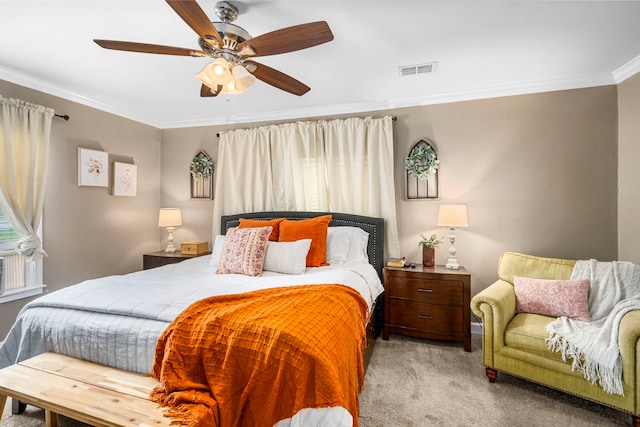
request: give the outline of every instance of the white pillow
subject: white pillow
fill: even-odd
[[[211,264],[217,267],[219,265],[221,257],[223,250],[226,235],[217,235],[215,239],[211,256],[210,260],[210,264]]]
[[[331,264],[343,262],[362,262],[369,263],[369,258],[367,252],[369,233],[358,227],[344,226],[337,226],[335,227],[329,227],[327,237],[327,262]]]
[[[310,239],[297,240],[297,241],[288,242],[268,241],[266,250],[263,270],[287,274],[303,274],[306,269],[306,260],[312,240]]]

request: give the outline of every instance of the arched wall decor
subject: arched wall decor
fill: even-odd
[[[209,200],[213,199],[213,186],[214,166],[212,158],[204,151],[200,150],[194,157],[190,165],[191,199]]]
[[[432,144],[425,139],[421,139],[412,146],[405,160],[406,178],[406,196],[408,200],[425,199],[438,199],[439,195],[439,160],[437,152]]]

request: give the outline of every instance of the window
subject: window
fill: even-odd
[[[0,209],[0,250],[10,249],[13,243],[18,239],[18,235],[13,229],[2,211]]]
[[[0,303],[36,295],[42,293],[42,259],[32,263],[27,263],[24,257],[15,253],[14,248],[15,242],[20,238],[12,227],[2,211],[0,211]]]

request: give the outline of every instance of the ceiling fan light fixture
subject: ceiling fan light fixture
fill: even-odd
[[[217,88],[217,84],[208,78],[208,77],[206,73],[206,69],[199,73],[195,76],[201,83],[212,89]]]
[[[234,81],[235,80],[231,80],[224,85],[222,87],[221,93],[228,94],[236,94],[243,93],[243,90],[239,89],[236,85]]]
[[[240,91],[244,91],[252,85],[253,85],[256,79],[254,75],[249,72],[243,65],[237,65],[234,66],[232,70],[232,74],[234,81],[234,88]]]
[[[233,79],[230,68],[230,64],[226,60],[222,58],[216,58],[213,62],[206,66],[203,71],[206,75],[209,80],[217,85],[224,85],[229,81]]]

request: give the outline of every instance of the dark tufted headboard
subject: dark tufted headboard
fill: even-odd
[[[381,278],[384,265],[383,257],[384,239],[384,219],[343,213],[321,212],[300,212],[280,211],[278,212],[260,212],[225,215],[221,216],[221,234],[225,234],[229,228],[238,226],[240,218],[267,220],[277,218],[286,218],[292,220],[297,220],[311,218],[318,216],[332,214],[332,220],[329,224],[330,227],[339,226],[352,226],[361,228],[369,234],[368,253],[369,261],[374,267]]]

